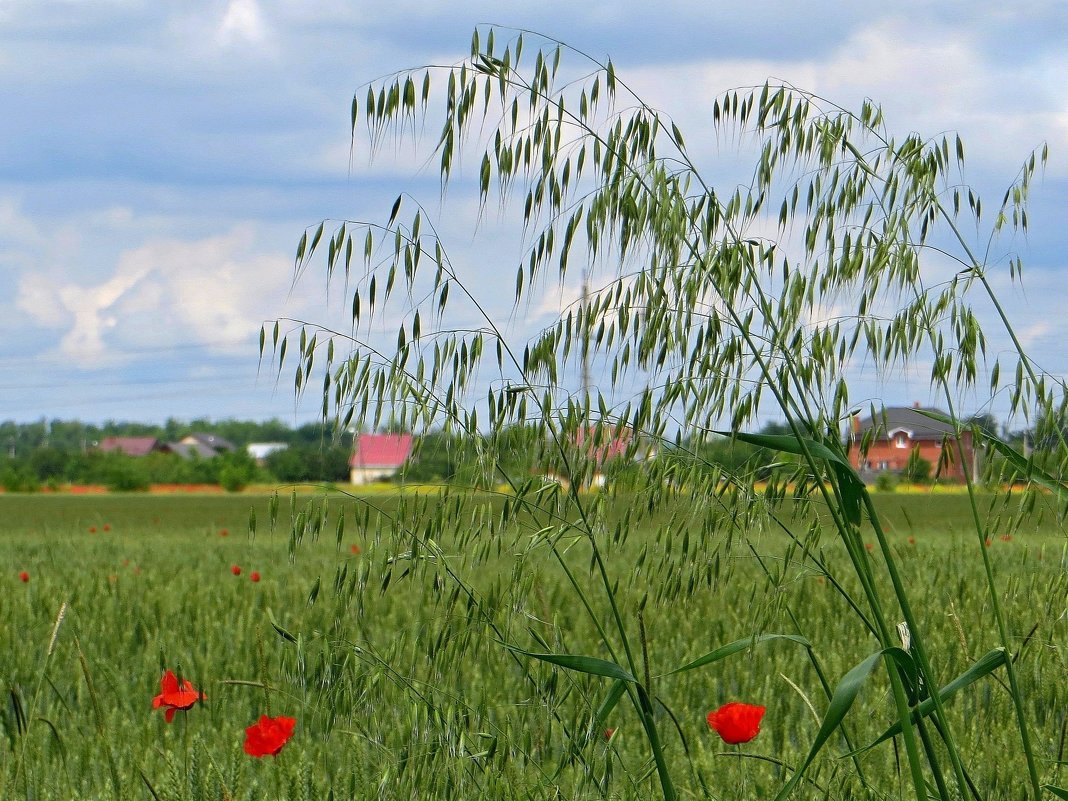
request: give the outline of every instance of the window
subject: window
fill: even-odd
[[[903,432],[898,432],[894,437],[894,445],[896,448],[903,449],[908,447],[908,436]]]

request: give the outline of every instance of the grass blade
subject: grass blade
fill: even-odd
[[[718,661],[748,649],[756,644],[773,640],[785,640],[797,643],[806,648],[810,647],[808,640],[798,635],[776,634],[766,634],[734,641],[711,651],[696,659],[664,675],[672,675],[696,669]]]
[[[846,673],[835,688],[820,728],[807,756],[787,783],[775,797],[775,801],[781,801],[788,796],[823,746],[839,726],[858,695],[863,685],[880,658],[888,655],[899,662],[912,663],[907,653],[898,648],[889,648],[874,653]]]
[[[938,691],[938,699],[944,702],[960,690],[991,673],[1007,661],[1007,652],[1002,648],[996,648],[987,653],[960,675]],[[935,709],[935,698],[929,697],[921,702],[914,710],[911,717],[912,724],[930,714]],[[902,726],[900,720],[869,745],[853,753],[860,753],[871,749],[901,732]]]
[[[637,683],[637,679],[629,672],[614,662],[594,657],[562,654],[540,653],[531,652],[503,643],[504,647],[514,652],[552,664],[579,672],[611,678],[630,683]]]

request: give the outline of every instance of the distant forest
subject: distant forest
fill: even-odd
[[[0,422],[0,486],[9,491],[28,492],[74,484],[94,484],[125,491],[143,490],[154,484],[218,484],[233,491],[252,483],[323,482],[347,482],[354,437],[349,431],[339,434],[322,423],[309,423],[293,429],[281,421],[206,420],[179,421],[171,419],[162,425],[121,422],[97,424],[56,420],[30,423]],[[516,427],[489,437],[472,438],[432,431],[418,438],[414,455],[394,480],[412,482],[454,482],[472,486],[492,486],[507,476],[516,479],[554,469],[553,459],[545,451],[541,436],[535,430]],[[228,440],[235,450],[210,458],[185,458],[174,453],[152,453],[140,457],[98,450],[106,437],[152,437],[163,443],[177,442],[191,434],[208,434]],[[683,443],[689,457],[732,469],[760,469],[772,461],[773,454],[761,448],[725,441]],[[259,464],[246,451],[249,443],[284,443],[288,447],[271,453]],[[765,430],[780,433],[779,427],[772,425]]]
[[[292,428],[278,419],[264,421],[195,419],[191,421],[168,420],[162,425],[111,421],[99,424],[57,420],[24,423],[0,422],[0,487],[8,491],[29,492],[68,485],[91,484],[127,491],[143,490],[154,484],[218,484],[232,491],[257,483],[348,482],[354,434],[337,431],[320,421]],[[543,437],[533,429],[518,426],[483,437],[465,437],[433,431],[417,438],[414,455],[393,480],[411,482],[452,482],[472,486],[492,486],[507,478],[520,480],[535,473],[556,471],[552,455],[545,450]],[[764,474],[783,458],[770,451],[723,438],[694,436],[660,444],[660,457],[696,460],[713,469]],[[174,453],[151,453],[142,457],[98,450],[107,437],[150,437],[170,444],[192,434],[207,434],[226,439],[235,449],[211,458],[187,458]],[[1063,443],[1068,427],[1059,422],[1039,424],[1036,429],[1002,434],[1014,445],[1027,449],[1060,451],[1052,445]],[[287,446],[258,462],[246,451],[250,443],[282,443]],[[998,424],[990,415],[978,415],[969,420],[992,432]],[[768,423],[761,433],[782,434],[789,430],[780,423]],[[908,479],[924,481],[930,469]]]
[[[100,424],[57,420],[22,423],[7,421],[0,423],[0,486],[9,491],[30,491],[67,484],[101,484],[117,490],[141,490],[153,484],[219,484],[232,491],[257,482],[321,482],[347,481],[353,436],[345,431],[340,435],[321,423],[310,423],[293,429],[277,419],[264,422],[237,420],[210,421],[203,418],[186,422],[170,419],[163,425],[110,421]],[[98,445],[108,437],[152,437],[164,443],[176,442],[193,433],[214,435],[230,442],[235,450],[212,458],[185,458],[168,452],[136,457],[98,451]],[[269,455],[260,465],[245,450],[253,442],[282,442],[289,447]]]

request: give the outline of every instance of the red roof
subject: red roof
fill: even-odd
[[[151,437],[131,437],[111,436],[103,439],[98,446],[99,450],[106,452],[118,451],[129,456],[143,456],[157,449],[159,445],[158,439]]]
[[[360,434],[357,438],[355,451],[350,461],[350,467],[359,468],[400,468],[412,453],[412,434]]]

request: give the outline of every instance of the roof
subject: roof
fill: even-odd
[[[908,434],[911,440],[941,440],[948,435],[951,436],[955,433],[952,425],[927,417],[924,412],[947,417],[947,413],[938,408],[912,407],[886,407],[881,414],[876,415],[874,423],[870,417],[860,420],[856,433],[859,438],[875,427],[875,439],[889,440],[894,434],[902,431]]]
[[[98,446],[99,450],[105,452],[120,452],[129,456],[143,456],[159,448],[159,441],[153,437],[134,437],[110,436],[103,439]]]
[[[411,454],[413,441],[412,434],[360,434],[356,439],[355,450],[349,464],[354,468],[400,468]]]
[[[188,459],[196,457],[197,458],[210,459],[220,454],[217,451],[199,441],[189,442],[181,442],[167,443],[165,447],[169,451],[182,457]]]
[[[230,451],[234,450],[234,446],[231,442],[220,436],[211,433],[193,432],[182,439],[181,442],[187,444],[192,444],[192,442],[197,442],[208,447],[215,451]]]

